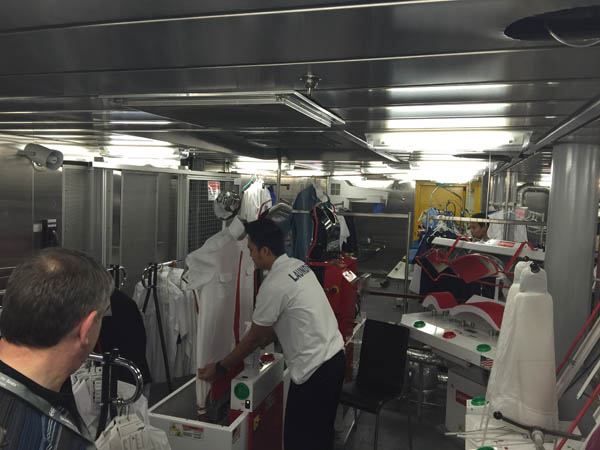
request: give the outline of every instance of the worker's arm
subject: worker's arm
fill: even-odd
[[[246,334],[232,352],[220,361],[220,365],[228,370],[238,365],[247,356],[257,348],[265,346],[274,341],[275,335],[272,326],[260,326],[253,323],[250,329]],[[198,369],[198,377],[203,380],[212,381],[216,378],[216,363],[212,363],[201,369]]]

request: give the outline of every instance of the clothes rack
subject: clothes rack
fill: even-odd
[[[101,413],[96,437],[97,439],[106,427],[109,409],[112,417],[118,416],[117,408],[122,407],[135,402],[141,397],[143,388],[143,378],[140,370],[129,360],[119,357],[117,349],[113,349],[109,352],[105,352],[102,355],[93,353],[88,356],[87,360],[102,363],[102,375]],[[119,398],[117,393],[118,381],[116,374],[113,374],[113,368],[116,366],[124,367],[131,372],[135,381],[136,389],[133,395],[127,399],[123,399]]]
[[[127,278],[127,273],[125,267],[121,265],[115,264],[110,264],[108,271],[111,275],[115,283],[115,289],[119,290],[121,286],[123,286]]]
[[[146,294],[142,312],[145,313],[147,308],[150,297],[152,294],[154,303],[158,328],[165,371],[167,384],[169,392],[173,391],[166,347],[166,343],[164,333],[157,290],[158,276],[158,269],[164,267],[174,267],[176,264],[176,260],[163,263],[150,263],[144,270],[142,276],[142,284],[146,290]]]

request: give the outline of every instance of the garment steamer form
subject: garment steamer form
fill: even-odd
[[[498,351],[503,358],[503,364],[494,364],[492,375],[490,381],[494,383],[489,385],[485,411],[481,418],[481,427],[485,443],[486,431],[492,417],[503,419],[509,424],[513,421],[549,430],[556,430],[558,426],[558,412],[556,386],[552,297],[547,291],[547,279],[545,271],[539,268],[534,262],[522,269],[519,291],[512,299],[514,314],[511,324],[507,327],[502,340],[504,347]]]

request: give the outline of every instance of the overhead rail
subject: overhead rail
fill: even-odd
[[[547,224],[544,222],[528,221],[517,220],[499,219],[486,219],[482,218],[462,217],[456,217],[441,215],[428,216],[428,219],[447,220],[455,222],[465,222],[469,223],[474,222],[480,223],[501,224],[515,225],[534,226],[544,226]]]
[[[592,122],[600,117],[600,96],[597,96],[579,109],[555,127],[553,128],[535,142],[531,144],[519,155],[519,159],[504,165],[498,168],[494,171],[493,175],[503,172],[520,164],[541,152],[543,150],[549,148],[556,142]]]

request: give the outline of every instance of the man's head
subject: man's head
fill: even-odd
[[[80,364],[96,343],[101,325],[101,318],[110,305],[110,297],[113,287],[112,279],[108,273],[100,264],[81,252],[59,248],[49,248],[42,251],[18,266],[10,276],[3,302],[3,311],[0,317],[0,331],[3,337],[8,343],[40,350],[52,348],[60,344],[68,343],[68,351],[74,353],[80,361],[73,364]]]
[[[284,236],[281,230],[273,221],[263,218],[246,224],[245,226],[248,237],[248,246],[252,258],[257,268],[262,269],[270,269],[274,261],[285,252]]]
[[[485,240],[489,239],[487,233],[489,227],[489,223],[483,222],[469,222],[469,229],[473,238],[477,240]],[[472,219],[488,219],[484,213],[476,213],[471,216]]]

